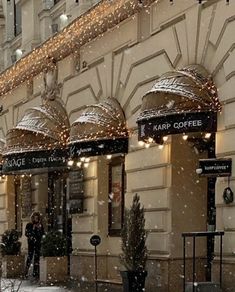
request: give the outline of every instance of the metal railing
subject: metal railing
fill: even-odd
[[[196,237],[204,237],[211,238],[215,236],[219,236],[220,238],[220,287],[222,287],[222,238],[224,234],[224,232],[222,231],[217,231],[213,232],[188,232],[182,233],[183,241],[183,292],[187,291],[186,290],[186,238],[188,237],[192,237],[193,239],[193,284],[192,282],[193,288],[193,292],[195,292],[196,268],[196,258],[195,260],[196,254]]]

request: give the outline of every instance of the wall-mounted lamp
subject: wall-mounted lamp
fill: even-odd
[[[62,14],[61,14],[59,18],[60,20],[61,25],[61,29],[63,29],[66,25],[67,27],[68,21],[68,19],[73,15],[68,15],[64,13]]]
[[[17,58],[21,58],[23,54],[23,51],[20,49],[16,49],[15,53],[16,53]]]

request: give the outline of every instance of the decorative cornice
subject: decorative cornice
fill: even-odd
[[[32,51],[18,61],[12,66],[0,74],[0,97],[16,87],[40,73],[50,65],[52,59],[57,62],[74,52],[80,47],[113,27],[122,21],[130,17],[144,7],[148,6],[156,0],[142,0],[141,5],[139,0],[103,0],[100,2],[78,18],[60,32]]]

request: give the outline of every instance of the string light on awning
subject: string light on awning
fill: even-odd
[[[184,141],[185,139],[185,142],[188,138],[188,135],[184,134],[182,137]]]
[[[163,139],[164,143],[165,142],[168,140],[168,136],[164,136]]]
[[[211,133],[206,133],[205,136],[206,139],[209,139],[211,137]]]
[[[73,166],[74,162],[73,160],[69,160],[67,164],[69,165],[67,166]]]

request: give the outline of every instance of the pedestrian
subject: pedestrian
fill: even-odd
[[[28,240],[28,254],[26,262],[25,277],[28,277],[28,272],[33,258],[34,258],[33,271],[33,275],[37,280],[39,277],[39,263],[40,257],[41,241],[42,237],[44,234],[44,230],[41,216],[39,212],[33,212],[31,216],[31,222],[26,224],[25,235]]]

